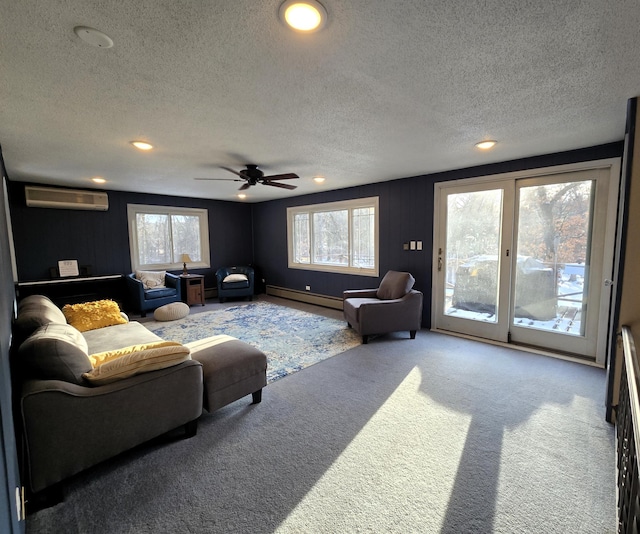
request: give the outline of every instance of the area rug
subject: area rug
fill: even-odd
[[[268,357],[267,381],[271,382],[323,360],[341,353],[361,343],[361,339],[345,322],[266,302],[256,302],[227,308],[221,310],[198,313],[176,321],[166,322],[151,321],[145,322],[144,326],[163,339],[187,343],[219,334],[226,334],[239,339],[263,351]]]

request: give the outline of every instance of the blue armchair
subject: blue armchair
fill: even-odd
[[[254,289],[254,268],[247,266],[237,266],[232,267],[221,267],[216,272],[217,287],[219,300],[222,304],[225,298],[232,297],[249,297],[249,300],[252,300]]]
[[[136,273],[130,273],[125,278],[134,308],[138,310],[142,317],[146,317],[146,313],[166,304],[181,301],[181,288],[180,277],[169,273],[165,273],[164,283],[165,287],[153,288],[145,288],[143,282],[136,278]]]

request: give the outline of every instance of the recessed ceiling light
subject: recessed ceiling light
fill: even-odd
[[[475,144],[476,147],[482,150],[487,150],[492,148],[496,145],[497,141],[493,140],[487,140]]]
[[[241,199],[245,199],[247,195],[243,193],[239,193],[238,192],[237,197]]]
[[[131,144],[135,147],[141,150],[151,150],[154,146],[144,141],[131,141]]]
[[[102,184],[107,182],[106,181],[104,178],[100,177],[95,177],[91,179],[94,183]]]
[[[327,13],[325,7],[315,0],[286,0],[281,6],[279,11],[281,19],[292,28],[298,31],[308,33],[316,31],[320,29],[325,25],[327,18]]]
[[[321,176],[314,176],[313,179],[314,182],[318,183],[322,183],[325,181],[325,177]]]

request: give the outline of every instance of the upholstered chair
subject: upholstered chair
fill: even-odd
[[[414,277],[408,272],[388,271],[381,282],[379,287],[375,289],[347,290],[343,292],[343,313],[349,327],[353,327],[362,337],[363,344],[367,344],[370,335],[381,334],[400,331],[409,331],[411,339],[415,338],[416,332],[421,328],[423,301],[423,294],[419,291],[412,289],[415,282]]]
[[[180,277],[167,272],[137,271],[138,272],[128,274],[125,278],[128,287],[132,305],[140,313],[142,317],[146,317],[146,313],[166,304],[181,301],[181,290]]]
[[[247,297],[251,301],[254,293],[254,271],[253,267],[247,266],[233,266],[231,267],[221,267],[216,272],[217,287],[219,302],[223,303],[225,299],[231,297]]]

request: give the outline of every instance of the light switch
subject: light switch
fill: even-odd
[[[420,251],[423,249],[423,245],[422,241],[417,241],[417,250]]]
[[[410,250],[416,250],[416,241],[410,241]]]
[[[404,243],[403,246],[403,250],[409,250],[409,243]]]

